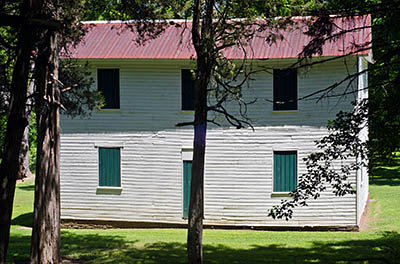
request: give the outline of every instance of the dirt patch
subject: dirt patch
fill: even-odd
[[[62,259],[62,263],[65,264],[83,264],[87,262],[78,259],[66,258],[65,257]]]
[[[25,230],[31,230],[32,228],[33,227],[20,226],[18,227],[16,227],[16,229]]]
[[[61,262],[63,264],[84,264],[87,262],[77,259],[68,258],[64,257]],[[28,260],[24,260],[20,261],[16,261],[15,264],[28,264],[31,262]]]
[[[94,220],[61,219],[61,225],[62,229],[96,229],[125,228],[187,228],[187,224],[158,223],[144,222],[134,222],[116,221]],[[353,231],[359,231],[359,226],[313,226],[295,227],[291,227],[261,226],[237,226],[215,225],[204,225],[203,227],[206,229],[222,229],[247,230],[270,231],[340,231],[348,232]]]
[[[369,230],[371,222],[373,222],[375,217],[372,215],[371,214],[371,206],[373,203],[377,203],[375,199],[368,199],[365,209],[361,218],[359,229],[360,232],[367,231]]]
[[[19,183],[22,183],[28,180],[33,179],[34,181],[35,175],[36,174],[30,174],[30,176],[22,179],[18,179],[17,181],[17,185]]]

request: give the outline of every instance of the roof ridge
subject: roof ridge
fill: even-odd
[[[85,24],[115,24],[130,23],[134,23],[140,21],[138,20],[92,20],[90,21],[83,21],[80,23]],[[160,20],[153,20],[156,22],[166,22],[185,23],[183,22],[191,23],[193,19],[167,19],[163,20],[159,19]],[[329,15],[330,17],[335,18],[356,17],[365,17],[370,15],[361,15],[347,16],[343,16],[339,14],[335,14],[337,15]],[[294,16],[289,18],[296,20],[305,19],[309,19],[317,17],[318,16]],[[270,19],[282,19],[287,18],[288,17],[284,17],[280,16],[281,17],[276,17]],[[233,18],[235,19],[230,19],[233,20],[242,20],[245,18]],[[262,20],[269,19],[271,18],[256,18],[260,20]]]

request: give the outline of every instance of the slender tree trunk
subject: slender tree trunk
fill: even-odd
[[[27,113],[27,121],[28,125],[26,127],[24,131],[20,149],[19,160],[19,169],[17,177],[18,181],[23,179],[31,176],[32,174],[29,167],[29,124],[31,116],[30,113]]]
[[[207,91],[210,80],[212,66],[214,65],[213,50],[212,16],[214,4],[214,0],[206,0],[204,6],[204,15],[202,15],[201,0],[195,0],[193,9],[192,37],[197,56],[197,63],[195,87],[196,91],[194,130],[194,145],[193,150],[192,173],[189,210],[187,249],[188,253],[188,261],[192,264],[199,264],[203,262],[202,239],[204,211],[204,169],[207,125]],[[200,21],[200,17],[204,17],[201,25]]]
[[[36,65],[40,73],[37,79],[36,87],[38,92],[37,103],[37,130],[38,134],[37,143],[37,158],[35,188],[34,217],[34,223],[32,232],[31,255],[31,263],[60,263],[60,206],[59,175],[59,150],[60,146],[59,111],[60,92],[58,86],[58,33],[48,31],[45,36],[44,45],[39,48],[39,56]]]
[[[197,100],[195,114],[194,137],[194,144],[192,173],[190,197],[189,209],[188,242],[188,257],[189,263],[202,263],[203,259],[202,248],[202,236],[204,212],[204,165],[206,141],[207,123],[206,94],[208,93],[200,90],[204,90],[202,86],[203,83],[201,79],[196,79],[196,95],[202,97]]]
[[[25,128],[23,135],[20,151],[19,160],[20,164],[19,171],[17,177],[17,179],[25,179],[23,178],[31,177],[32,175],[29,164],[30,158],[29,152],[30,148],[29,141],[29,133],[30,125],[29,125],[31,118],[31,101],[28,97],[26,109],[26,115],[28,124]],[[28,94],[29,96],[33,94],[33,90],[34,82],[31,80],[29,84]]]
[[[0,263],[5,263],[9,239],[11,219],[16,180],[19,168],[19,156],[21,143],[24,131],[28,123],[25,111],[26,107],[28,80],[30,65],[30,59],[33,43],[33,35],[31,27],[23,26],[18,35],[18,41],[16,51],[16,59],[13,71],[11,87],[10,102],[10,107],[5,138],[5,142],[4,151],[0,168]]]

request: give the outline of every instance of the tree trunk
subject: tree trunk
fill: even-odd
[[[39,47],[38,58],[36,64],[39,70],[39,74],[36,85],[38,95],[36,103],[37,129],[38,134],[37,141],[37,158],[35,188],[34,217],[34,221],[32,233],[31,252],[31,263],[60,263],[60,213],[59,168],[59,146],[60,148],[59,110],[60,94],[58,86],[58,33],[49,31],[44,36],[44,42],[43,46]]]
[[[29,167],[29,127],[30,117],[31,117],[30,113],[27,113],[27,121],[28,125],[26,127],[24,131],[23,136],[21,143],[19,158],[19,169],[17,177],[18,181],[28,177],[31,177],[32,174]]]
[[[7,128],[5,136],[5,142],[4,151],[0,168],[0,263],[5,263],[9,239],[11,219],[16,180],[19,168],[19,156],[21,143],[24,131],[28,123],[25,111],[26,107],[28,79],[30,67],[30,59],[33,43],[33,35],[31,27],[23,26],[18,35],[18,41],[16,51],[16,58],[12,78],[10,98],[10,109],[7,124]]]
[[[190,196],[189,211],[187,249],[188,253],[188,261],[192,264],[198,264],[203,263],[202,238],[204,211],[204,167],[206,142],[207,122],[207,90],[211,75],[211,70],[215,62],[213,59],[213,40],[212,23],[212,16],[214,4],[214,0],[209,0],[204,4],[205,8],[203,17],[201,10],[201,0],[195,0],[193,8],[192,39],[197,55],[197,63],[195,87],[196,92],[193,153],[191,187]],[[202,24],[199,23],[202,16],[203,18]]]
[[[206,90],[201,86],[202,80],[196,80],[196,94],[197,96],[201,95],[201,99],[195,101],[198,101],[195,114],[194,139],[193,160],[191,185],[189,209],[188,239],[188,257],[189,263],[202,263],[203,258],[202,249],[202,236],[204,212],[204,166],[206,141],[207,123],[207,115],[206,102],[202,99],[206,98]]]
[[[32,100],[28,99],[27,101],[26,112],[26,116],[28,124],[25,128],[23,135],[20,151],[19,158],[19,171],[17,176],[18,177],[16,178],[21,180],[28,177],[31,177],[32,175],[29,164],[30,158],[29,152],[30,148],[29,141],[29,133],[30,125],[29,125],[31,118],[31,106],[28,105],[30,105]],[[33,89],[34,83],[31,79],[29,86],[28,93],[29,96],[33,94]]]
[[[193,150],[192,173],[190,197],[189,210],[187,249],[189,263],[194,263],[198,264],[203,262],[202,245],[203,217],[204,219],[204,168],[206,143],[207,121],[207,89],[211,73],[205,59],[203,60],[198,60],[198,64],[196,74],[196,80],[195,84],[196,94],[194,132],[194,145]]]

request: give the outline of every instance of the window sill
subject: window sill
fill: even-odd
[[[181,109],[180,114],[194,114],[195,111],[193,110],[182,110]]]
[[[114,195],[120,195],[122,191],[123,188],[121,187],[112,187],[102,186],[98,186],[96,190],[96,194]]]
[[[276,198],[285,197],[292,197],[290,194],[290,192],[273,192],[272,194],[271,192],[271,197],[278,197]]]
[[[274,110],[273,109],[272,114],[295,114],[299,113],[299,110]]]
[[[94,147],[97,148],[103,147],[106,148],[120,148],[120,149],[124,148],[125,143],[122,141],[111,142],[99,141],[94,143]],[[108,186],[110,187],[104,186],[100,186],[97,188],[122,188],[120,187],[116,187]]]
[[[121,109],[99,109],[98,112],[105,113],[120,113],[121,111]]]

